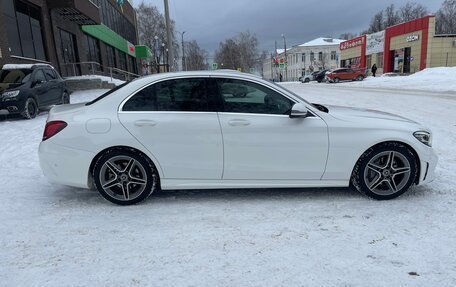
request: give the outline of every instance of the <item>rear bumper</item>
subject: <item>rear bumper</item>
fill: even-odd
[[[50,182],[71,186],[83,188],[89,188],[88,178],[90,165],[95,155],[94,153],[65,147],[52,143],[51,139],[40,143],[39,150],[39,159],[41,168],[44,174]]]

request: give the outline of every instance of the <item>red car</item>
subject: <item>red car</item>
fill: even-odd
[[[342,68],[334,70],[326,75],[329,81],[335,83],[337,83],[341,81],[353,81],[357,80],[358,81],[362,81],[365,77],[364,69],[356,69],[356,70],[349,68]]]

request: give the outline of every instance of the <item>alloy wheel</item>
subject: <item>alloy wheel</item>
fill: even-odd
[[[395,194],[406,186],[411,176],[411,165],[409,161],[402,153],[395,151],[384,151],[374,156],[367,164],[364,171],[364,180],[370,191],[376,194],[384,196]]]

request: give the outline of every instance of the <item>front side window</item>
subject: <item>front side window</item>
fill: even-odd
[[[210,96],[208,81],[206,78],[194,78],[190,79],[179,79],[164,81],[147,87],[138,92],[125,103],[122,110],[125,111],[183,111],[194,112],[215,111],[215,105],[212,103],[215,102],[215,98]]]
[[[35,77],[35,82],[41,81],[39,82],[45,82],[46,80],[45,76],[42,70],[37,70],[34,77]]]
[[[289,114],[294,103],[289,99],[271,89],[255,83],[240,80],[230,79],[217,79],[218,90],[222,97],[222,112],[241,113],[270,114],[284,115]]]
[[[56,74],[53,70],[49,69],[45,69],[45,74],[48,81],[51,81],[57,79],[57,75]]]

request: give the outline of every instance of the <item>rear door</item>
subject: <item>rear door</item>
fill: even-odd
[[[221,179],[223,168],[223,145],[221,131],[214,101],[216,97],[209,97],[208,86],[208,78],[187,78],[167,80],[145,87],[130,98],[120,107],[119,118],[121,122],[131,134],[143,144],[158,161],[163,171],[165,179]]]

